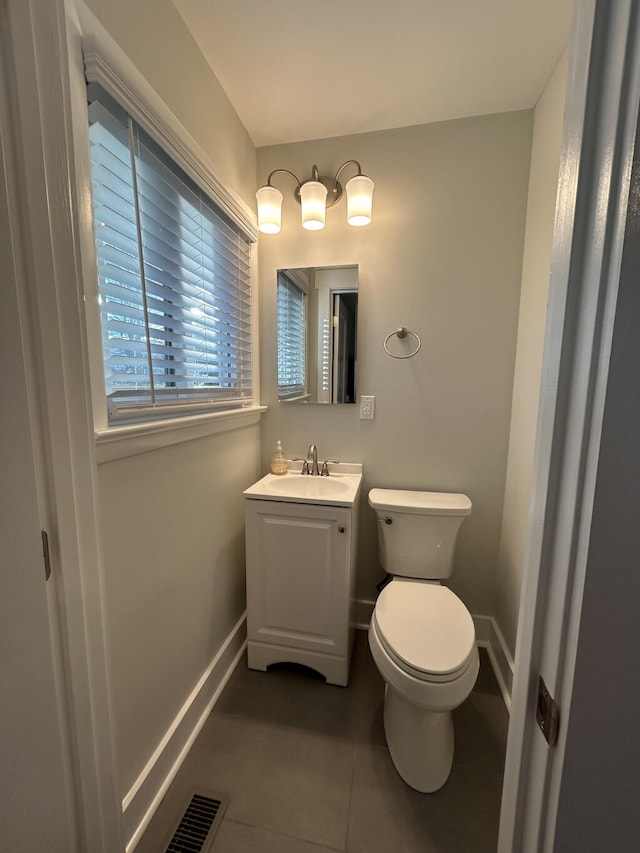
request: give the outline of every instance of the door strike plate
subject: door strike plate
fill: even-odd
[[[549,746],[554,746],[557,740],[558,735],[559,715],[557,704],[549,692],[542,677],[539,676],[537,696],[536,719],[539,726]]]
[[[48,535],[47,531],[42,530],[41,532],[43,556],[45,575],[45,581],[48,581],[51,575],[51,565],[49,543]]]

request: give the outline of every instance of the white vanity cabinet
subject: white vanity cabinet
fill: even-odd
[[[355,550],[357,538],[357,506],[342,506],[251,497],[248,489],[246,504],[246,552],[248,663],[250,668],[264,670],[274,662],[291,662],[304,664],[323,674],[329,683],[346,686],[354,631],[355,577]]]

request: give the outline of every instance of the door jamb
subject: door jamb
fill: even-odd
[[[604,0],[584,0],[576,4],[572,35],[551,274],[527,549],[525,557],[516,654],[513,700],[506,760],[498,853],[529,853],[552,850],[567,730],[597,466],[640,92],[640,51],[637,4],[627,0],[611,4]],[[548,748],[535,723],[537,680],[541,673],[560,706],[560,734],[556,748]]]
[[[34,380],[30,393],[38,444],[42,511],[51,541],[53,596],[60,638],[59,671],[73,776],[81,849],[107,853],[124,849],[114,741],[104,606],[104,588],[98,520],[97,474],[87,366],[86,333],[76,203],[64,0],[7,0],[3,12],[16,75],[6,80],[15,140],[13,185],[16,191],[23,266],[30,327],[22,329]]]

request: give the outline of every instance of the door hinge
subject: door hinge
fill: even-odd
[[[45,572],[45,581],[48,581],[51,575],[51,567],[50,554],[48,536],[47,531],[41,530],[43,556]]]
[[[558,706],[548,690],[542,677],[539,675],[537,696],[536,719],[539,726],[549,746],[554,746],[558,738],[559,715]]]

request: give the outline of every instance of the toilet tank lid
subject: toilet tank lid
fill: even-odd
[[[376,509],[411,513],[437,515],[458,515],[463,516],[470,515],[472,507],[471,501],[465,494],[407,490],[395,490],[375,488],[370,490],[368,498],[370,506]]]

